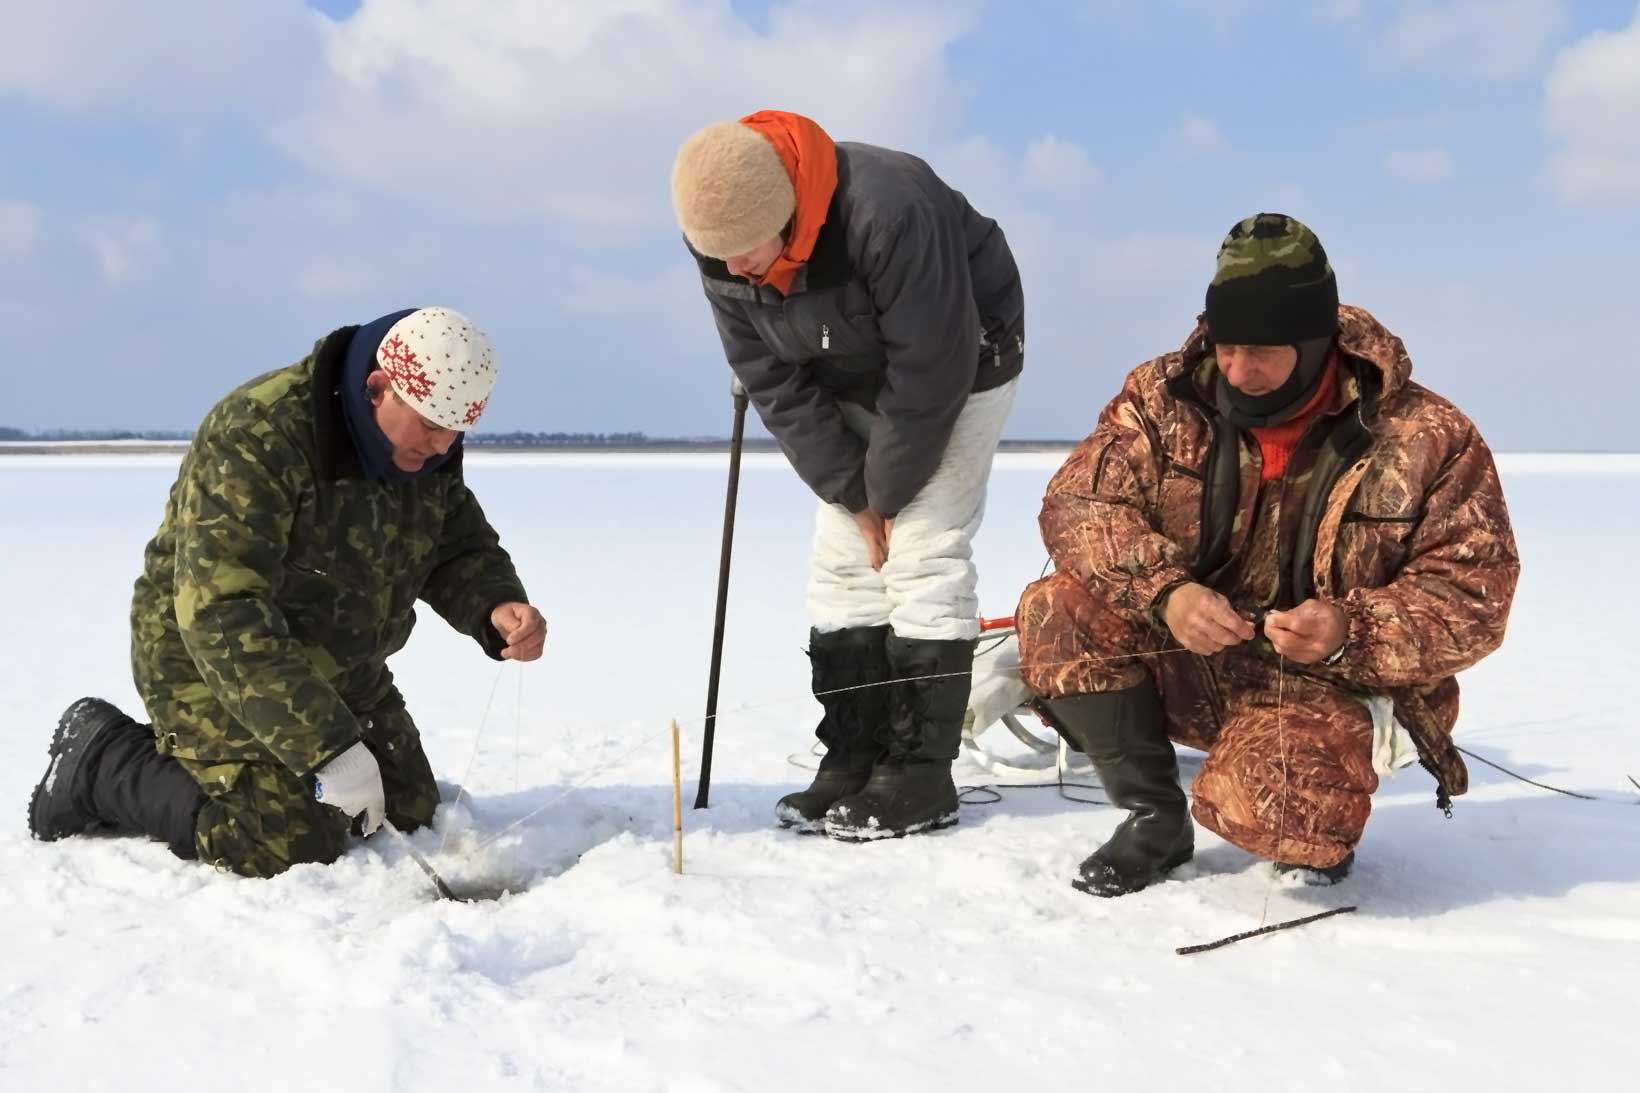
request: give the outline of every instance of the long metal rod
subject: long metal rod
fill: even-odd
[[[440,898],[456,901],[463,901],[449,887],[424,856],[420,854],[408,838],[389,821],[384,819],[382,826],[395,837],[410,858],[416,863],[432,882]]]
[[[708,684],[701,767],[694,809],[708,808],[712,756],[714,743],[728,590],[745,418],[748,405],[748,394],[737,380],[732,387],[734,413],[717,590],[714,629]]]

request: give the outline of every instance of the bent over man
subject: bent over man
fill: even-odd
[[[1467,789],[1467,773],[1450,736],[1459,710],[1456,676],[1500,646],[1518,574],[1517,553],[1492,456],[1473,424],[1455,406],[1414,382],[1404,344],[1361,308],[1339,305],[1334,273],[1316,235],[1289,216],[1262,214],[1237,223],[1220,248],[1203,320],[1180,349],[1138,367],[1049,485],[1039,523],[1057,571],[1028,587],[1017,612],[1023,674],[1059,730],[1092,759],[1111,802],[1131,813],[1081,868],[1077,887],[1107,897],[1141,889],[1193,855],[1192,817],[1230,842],[1285,867],[1303,866],[1336,880],[1349,870],[1381,772],[1395,767],[1397,741],[1435,776],[1441,806]],[[1171,740],[1207,751],[1188,813]]]
[[[131,610],[133,672],[152,725],[141,725],[104,700],[84,697],[65,710],[50,745],[50,766],[30,801],[30,831],[44,841],[82,833],[145,834],[167,842],[178,858],[204,860],[247,876],[272,876],[299,862],[331,862],[342,854],[355,816],[367,835],[386,819],[405,831],[431,822],[439,796],[420,738],[385,662],[408,640],[419,598],[495,658],[535,661],[544,649],[545,625],[462,475],[462,439],[489,402],[496,372],[488,339],[463,316],[441,307],[403,311],[332,332],[295,365],[255,377],[223,398],[205,417],[185,457],[157,533],[148,545]]]
[[[680,226],[695,256],[729,364],[800,477],[819,498],[808,594],[813,689],[825,712],[816,732],[827,750],[811,786],[778,802],[780,824],[848,840],[904,835],[956,823],[958,804],[949,768],[958,753],[978,626],[972,539],[982,520],[989,471],[1023,363],[1023,298],[1017,269],[1001,230],[912,155],[864,144],[836,143],[808,117],[764,111],[701,130],[684,144],[675,161],[671,190]]]

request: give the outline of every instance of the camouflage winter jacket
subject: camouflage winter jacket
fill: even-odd
[[[1282,584],[1288,605],[1316,595],[1338,605],[1348,620],[1347,638],[1337,666],[1303,669],[1361,693],[1387,693],[1446,795],[1465,792],[1468,774],[1450,739],[1459,704],[1455,676],[1501,645],[1520,565],[1492,455],[1472,423],[1450,403],[1410,380],[1411,364],[1401,341],[1360,308],[1339,309],[1340,399],[1306,434],[1314,448],[1305,503],[1281,554]],[[1217,412],[1203,385],[1210,346],[1200,324],[1182,349],[1142,365],[1129,375],[1122,391],[1104,410],[1094,433],[1079,446],[1051,481],[1039,520],[1044,540],[1058,568],[1102,589],[1118,610],[1152,623],[1158,596],[1181,581],[1214,584],[1240,552],[1250,529],[1261,480],[1258,446]]]
[[[459,450],[434,472],[409,482],[376,482],[363,477],[336,390],[352,326],[323,338],[309,358],[251,380],[226,396],[206,415],[185,458],[135,589],[132,611],[133,672],[163,751],[185,759],[222,762],[277,759],[304,778],[361,737],[354,711],[379,699],[386,686],[385,659],[405,645],[415,621],[413,603],[421,599],[496,657],[502,642],[487,620],[495,604],[527,599],[511,561],[464,481]]]

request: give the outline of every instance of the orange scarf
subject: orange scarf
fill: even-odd
[[[765,110],[743,117],[739,122],[769,139],[793,183],[796,201],[794,217],[786,246],[762,277],[760,283],[773,287],[783,295],[788,293],[797,273],[811,256],[837,184],[836,145],[821,127],[809,118],[789,112]]]
[[[1280,478],[1306,428],[1315,417],[1329,407],[1338,392],[1336,352],[1329,357],[1323,378],[1314,395],[1294,417],[1278,425],[1249,429],[1259,445],[1262,458],[1261,481],[1268,482]]]

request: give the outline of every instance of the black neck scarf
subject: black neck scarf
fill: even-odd
[[[358,328],[351,339],[340,374],[339,396],[347,426],[365,476],[371,480],[398,483],[414,481],[436,470],[456,451],[460,441],[447,452],[429,459],[415,472],[405,472],[394,465],[392,444],[376,423],[375,408],[366,385],[367,378],[377,367],[376,354],[390,327],[418,309],[408,309],[384,316]]]
[[[1260,428],[1281,424],[1305,407],[1320,386],[1333,343],[1333,336],[1323,338],[1309,339],[1294,345],[1298,355],[1296,364],[1286,381],[1273,391],[1257,396],[1246,394],[1229,384],[1220,368],[1217,374],[1217,401],[1219,408],[1231,423],[1239,428]]]

